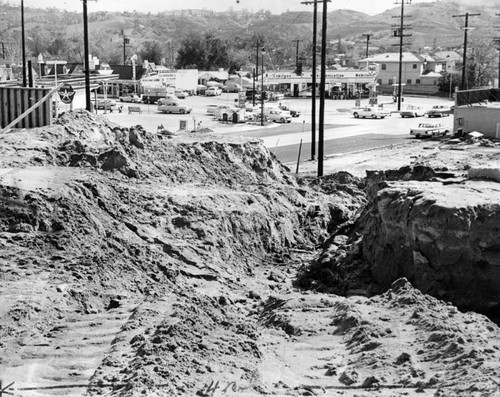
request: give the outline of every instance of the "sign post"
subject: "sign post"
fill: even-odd
[[[72,111],[72,104],[75,94],[75,92],[70,84],[65,83],[58,89],[58,93],[61,101],[62,102],[66,104],[70,104],[70,111]]]

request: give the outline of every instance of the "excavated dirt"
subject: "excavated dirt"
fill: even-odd
[[[52,127],[15,131],[0,137],[0,349],[0,379],[15,396],[94,395],[122,396],[329,395],[360,396],[494,396],[500,394],[500,333],[497,325],[482,314],[457,310],[469,307],[458,299],[480,298],[491,309],[495,295],[454,294],[453,284],[434,280],[436,274],[455,274],[450,268],[461,265],[461,286],[472,274],[462,253],[441,272],[439,258],[446,256],[447,239],[417,247],[435,272],[416,278],[423,260],[400,265],[408,250],[415,251],[423,220],[417,216],[403,224],[408,215],[384,199],[395,196],[403,209],[415,190],[434,182],[444,189],[464,179],[464,162],[481,164],[494,157],[495,148],[463,143],[461,152],[436,142],[406,170],[371,173],[368,178],[339,171],[319,180],[305,175],[297,181],[258,140],[223,137],[213,133],[153,134],[138,126],[127,130],[93,114],[73,112],[62,115]],[[475,256],[473,267],[481,260],[486,270],[498,267],[493,242]],[[486,213],[477,210],[474,223],[490,216],[488,233],[494,233],[495,205]],[[471,249],[484,246],[484,236],[478,232],[467,240]],[[484,198],[496,189],[496,182],[481,181]],[[389,150],[394,153],[416,153],[414,144]],[[434,224],[437,236],[453,227]],[[436,184],[427,188],[440,198]]]

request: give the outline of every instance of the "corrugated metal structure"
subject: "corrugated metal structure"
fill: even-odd
[[[0,87],[0,128],[4,128],[50,93],[52,89],[46,88],[5,87]],[[18,122],[13,128],[30,128],[48,125],[52,124],[52,119],[51,100],[47,100]]]

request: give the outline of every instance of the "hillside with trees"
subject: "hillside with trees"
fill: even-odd
[[[304,12],[288,12],[278,15],[265,11],[254,12],[229,10],[223,13],[201,10],[170,11],[157,13],[123,12],[92,12],[89,7],[89,17],[90,52],[106,63],[115,64],[129,63],[132,54],[137,54],[139,61],[146,60],[156,63],[162,63],[169,67],[196,67],[202,69],[251,69],[255,61],[255,46],[257,39],[267,48],[266,67],[294,69],[298,58],[309,67],[312,50],[312,8],[304,6]],[[475,5],[468,0],[412,4],[407,7],[410,17],[406,22],[412,26],[411,36],[406,39],[405,51],[419,52],[442,49],[459,49],[463,42],[463,18],[452,18],[453,14],[468,12],[480,12],[481,16],[472,18],[470,25],[476,28],[469,35],[471,53],[475,47],[487,48],[491,54],[483,57],[486,63],[490,62],[496,50],[491,44],[496,21],[494,1]],[[375,16],[349,10],[333,10],[328,13],[328,32],[327,63],[332,64],[342,55],[341,61],[348,66],[356,65],[358,60],[365,56],[366,44],[365,33],[371,33],[370,52],[397,52],[397,40],[393,35],[393,26],[400,11],[397,7]],[[25,7],[25,20],[27,57],[35,59],[41,53],[45,59],[61,59],[77,63],[83,62],[83,29],[82,14],[51,8],[42,9]],[[4,45],[4,59],[7,64],[19,64],[21,55],[20,9],[0,0],[0,6],[3,11],[0,17],[0,40]],[[299,53],[296,52],[295,40],[299,40]]]

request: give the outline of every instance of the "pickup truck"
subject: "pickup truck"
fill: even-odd
[[[409,133],[417,138],[426,137],[438,137],[446,135],[450,131],[445,127],[444,127],[442,123],[421,123],[416,127],[411,129]]]
[[[138,103],[142,102],[142,98],[139,96],[135,94],[130,94],[132,95],[121,96],[119,97],[119,101],[121,102],[125,102]]]

